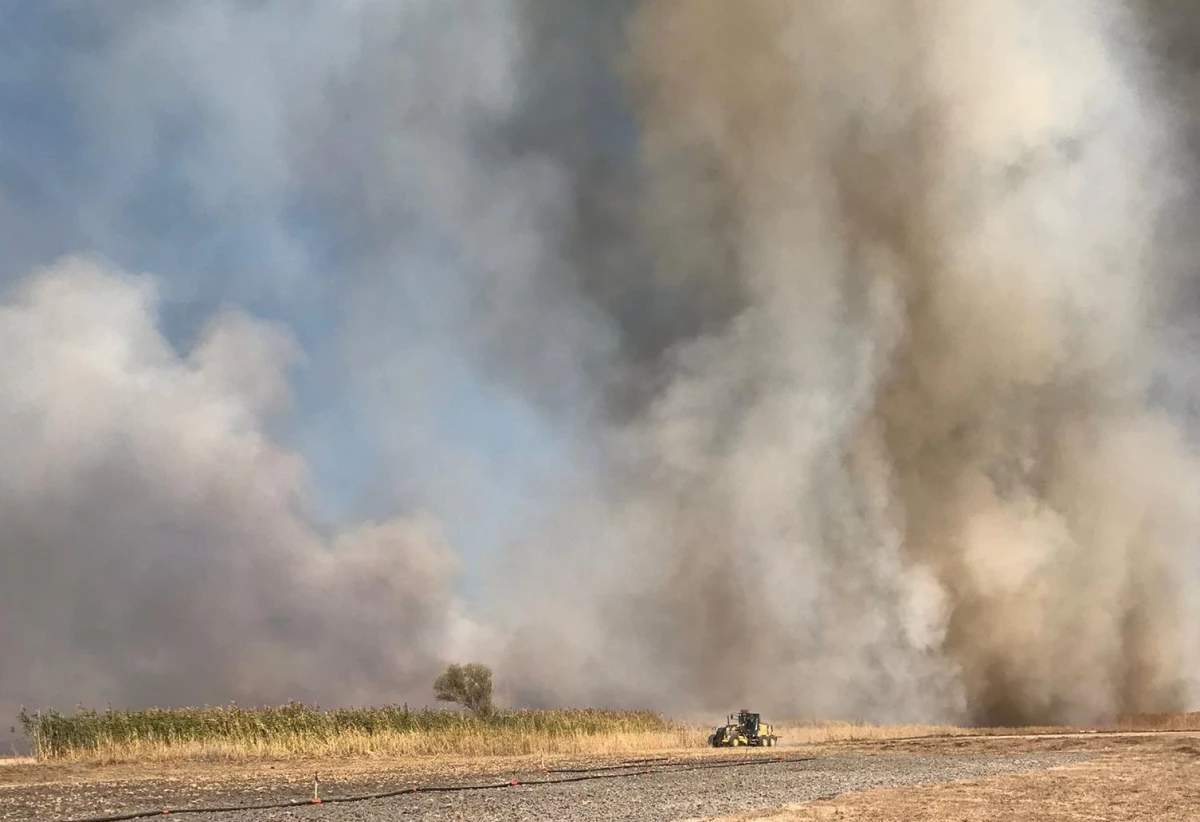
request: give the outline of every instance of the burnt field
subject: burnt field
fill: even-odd
[[[214,822],[254,822],[291,819],[369,822],[388,819],[469,820],[657,820],[851,818],[868,820],[949,819],[1191,819],[1200,815],[1200,803],[1191,787],[1200,776],[1200,740],[1188,732],[985,736],[855,741],[748,751],[681,751],[637,758],[622,755],[580,757],[428,758],[159,763],[102,765],[11,762],[0,770],[0,820],[47,822],[145,811],[297,803],[291,806],[187,816]],[[387,798],[343,802],[339,799],[400,791]],[[310,805],[315,780],[323,803]]]

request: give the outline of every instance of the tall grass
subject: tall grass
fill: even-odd
[[[1200,731],[1200,712],[1183,713],[1148,713],[1120,715],[1111,721],[1085,726],[1054,725],[1011,727],[971,727],[940,725],[875,725],[861,722],[817,720],[785,723],[776,726],[776,732],[792,742],[800,744],[818,744],[827,742],[884,740],[931,737],[990,736],[1022,735],[1026,736],[1089,733],[1176,731]]]
[[[73,716],[49,711],[19,716],[36,758],[42,761],[140,761],[150,759],[201,758],[226,759],[353,755],[513,755],[547,753],[606,753],[686,747],[703,744],[704,732],[651,712],[590,710],[508,711],[481,718],[446,710],[412,710],[405,706],[326,710],[297,703],[282,706],[246,709],[237,706],[131,711],[79,709]]]
[[[621,754],[705,747],[711,726],[677,721],[652,712],[594,710],[504,711],[482,718],[449,710],[411,709],[406,706],[326,710],[294,702],[279,707],[243,708],[238,706],[98,712],[81,708],[71,715],[50,711],[19,715],[34,756],[41,761],[113,762],[195,759],[227,760],[354,756],[499,756],[552,754]],[[935,736],[988,735],[999,733],[1043,733],[1081,730],[1070,728],[969,728],[917,725],[879,725],[839,721],[784,721],[773,723],[786,744],[813,744]],[[1098,730],[1200,730],[1200,713],[1127,715]]]
[[[785,742],[793,744],[819,744],[856,741],[879,741],[938,736],[958,736],[976,734],[976,730],[954,726],[912,724],[878,725],[865,722],[833,720],[788,721],[775,726],[775,731]]]
[[[1191,731],[1200,730],[1200,712],[1181,712],[1177,713],[1150,713],[1128,714],[1120,716],[1113,726],[1118,730],[1134,731],[1149,730],[1178,731]]]

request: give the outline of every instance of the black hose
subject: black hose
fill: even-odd
[[[624,769],[657,763],[669,763],[670,757],[656,757],[632,760],[616,764],[574,768],[558,768],[542,769],[543,773],[585,773],[599,771]]]

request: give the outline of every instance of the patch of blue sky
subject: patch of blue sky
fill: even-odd
[[[39,4],[6,4],[0,17],[0,199],[5,225],[0,226],[4,252],[0,257],[0,279],[7,281],[24,273],[30,266],[46,262],[49,258],[73,249],[79,242],[73,191],[88,174],[77,117],[59,59],[60,48],[56,43],[81,39],[67,35],[74,29],[35,9]]]
[[[119,7],[37,2],[0,5],[0,220],[0,284],[67,253],[99,253],[127,271],[154,275],[161,289],[160,315],[165,336],[185,352],[204,321],[221,308],[233,307],[286,326],[297,339],[308,361],[291,372],[295,403],[292,415],[273,424],[272,431],[307,459],[315,491],[315,517],[328,529],[407,508],[425,508],[440,516],[466,560],[465,591],[479,588],[479,559],[519,533],[529,509],[525,496],[540,477],[578,458],[569,435],[479,372],[451,339],[481,275],[448,237],[423,220],[419,208],[401,216],[392,244],[365,252],[317,194],[270,179],[239,198],[248,160],[221,135],[221,121],[183,86],[178,95],[139,97],[139,89],[122,90],[129,74],[91,75],[118,36],[124,9],[162,8],[134,2]],[[607,105],[595,138],[612,156],[631,158],[637,131],[621,106]],[[364,356],[354,367],[392,369],[397,416],[387,413],[388,391],[374,395],[369,376],[352,373],[350,359]],[[469,455],[470,474],[461,497],[443,479],[457,455]],[[362,316],[353,300],[370,302],[366,351],[346,349]],[[406,383],[404,360],[432,355],[425,382]],[[613,77],[599,71],[593,91],[603,97],[620,96]],[[135,114],[127,125],[105,109],[106,94]],[[349,277],[372,283],[356,292],[345,287]],[[409,429],[398,441],[390,426]]]

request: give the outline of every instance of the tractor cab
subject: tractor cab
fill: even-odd
[[[756,737],[759,735],[760,723],[760,713],[752,713],[745,709],[742,709],[737,716],[737,723],[742,732],[748,737]]]

